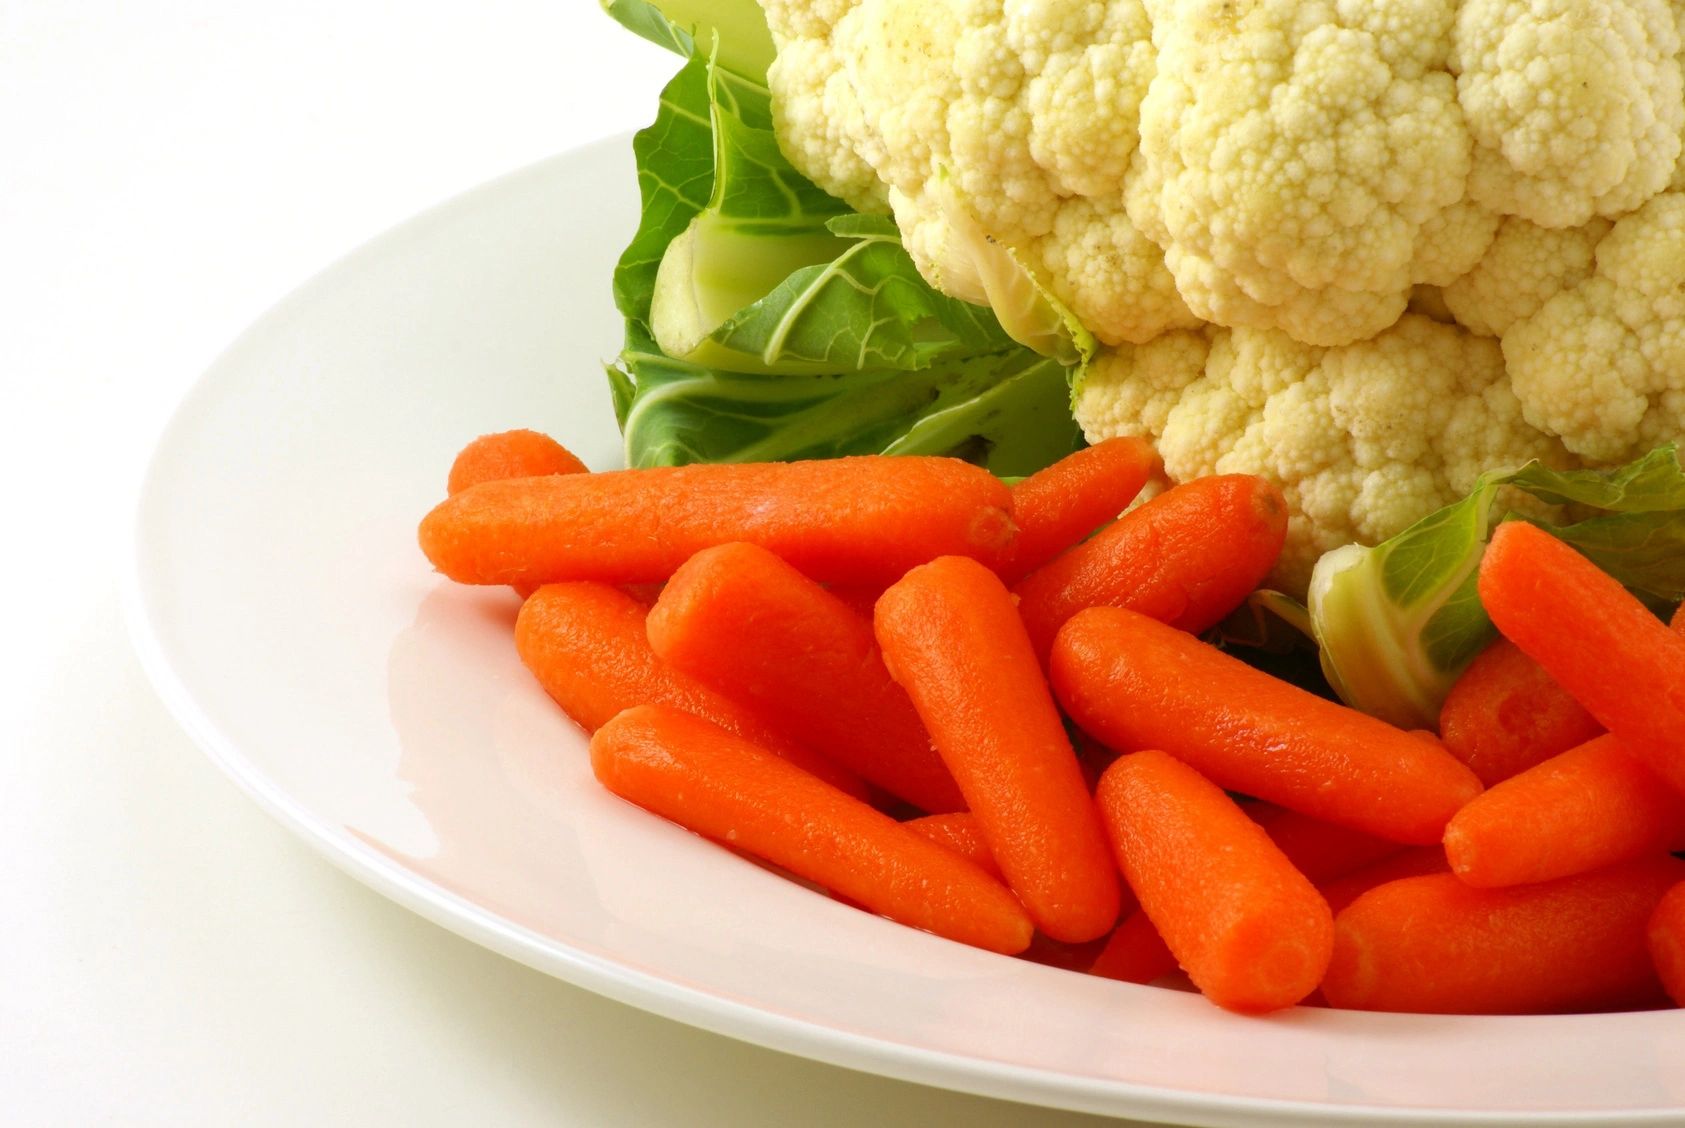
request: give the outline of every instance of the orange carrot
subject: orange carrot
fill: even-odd
[[[1004,877],[996,863],[981,829],[974,816],[964,810],[923,816],[906,821],[902,825],[920,836],[956,852],[998,879],[1004,881]]]
[[[1112,933],[1101,952],[1089,969],[1090,974],[1130,983],[1147,984],[1177,969],[1176,959],[1145,912],[1137,911],[1125,917]]]
[[[1099,534],[1025,577],[1014,589],[1020,600],[1020,611],[1038,655],[1045,659],[1060,626],[1078,611],[1095,606],[1123,606],[1190,632],[1200,632],[1220,621],[1254,589],[1274,565],[1285,538],[1287,510],[1278,488],[1262,479],[1241,474],[1198,479],[1173,488],[1127,514]]]
[[[1500,524],[1480,564],[1479,593],[1483,605],[1501,632],[1541,665],[1600,722],[1677,791],[1685,793],[1685,640],[1657,618],[1614,580],[1565,543],[1522,521]]]
[[[1685,1007],[1685,880],[1671,888],[1658,905],[1650,920],[1647,931],[1648,946],[1659,977],[1668,995],[1677,1006]],[[1682,616],[1675,616],[1675,623],[1679,622]]]
[[[944,554],[967,555],[997,564],[1014,534],[1008,488],[983,469],[952,458],[864,456],[807,462],[690,465],[486,482],[448,499],[426,516],[418,532],[422,549],[440,572],[457,581],[482,584],[592,580],[614,584],[662,581],[695,552],[734,540],[760,544],[816,580],[853,584],[890,583],[912,566]]]
[[[904,821],[903,825],[929,839],[956,851],[982,867],[993,876],[1005,880],[990,850],[982,828],[973,814],[964,810],[923,816]],[[1137,911],[1139,907],[1130,890],[1124,886],[1120,891],[1120,915],[1126,916]]]
[[[1201,991],[1224,1008],[1245,1012],[1264,1012],[1301,1001],[1316,987],[1328,963],[1332,941],[1332,917],[1322,897],[1263,831],[1222,790],[1188,766],[1160,751],[1146,750],[1122,758],[1106,771],[1096,796],[1120,868],[1167,946]]]
[[[1597,736],[1603,727],[1534,661],[1505,639],[1499,639],[1481,652],[1456,681],[1446,699],[1440,717],[1440,732],[1448,751],[1466,763],[1488,787]]]
[[[468,444],[456,457],[449,472],[447,487],[448,494],[454,495],[483,482],[538,476],[589,472],[579,459],[549,436],[533,430],[519,429],[480,436]]]
[[[927,812],[963,810],[964,802],[903,689],[894,682],[879,655],[871,625],[813,581],[757,545],[735,543],[702,550],[675,572],[645,622],[650,644],[662,661],[756,710],[789,739],[811,749]]]
[[[598,731],[590,743],[595,776],[612,792],[700,834],[765,859],[890,919],[990,950],[1013,955],[1030,945],[1032,924],[1007,889],[967,861],[905,829],[894,820],[750,742],[690,713],[650,704],[625,710]]]
[[[865,797],[864,784],[853,774],[778,735],[776,728],[754,711],[663,663],[649,646],[645,626],[646,608],[628,595],[605,584],[579,583],[545,585],[525,601],[517,618],[515,635],[518,654],[546,691],[578,725],[593,733],[621,711],[639,704],[655,703],[685,710],[766,747],[850,793]]]
[[[946,556],[911,571],[886,591],[876,606],[875,629],[887,666],[908,694],[983,831],[992,855],[1040,929],[1056,940],[1078,943],[1107,934],[1120,912],[1120,890],[1094,806],[1011,597],[999,579],[979,562]]]
[[[1444,850],[1436,845],[1407,847],[1396,853],[1339,877],[1318,883],[1318,888],[1336,916],[1361,895],[1376,887],[1405,878],[1437,873],[1448,873],[1449,869]]]
[[[588,467],[553,439],[539,432],[521,429],[480,436],[468,444],[456,457],[448,475],[447,494],[453,495],[482,482],[551,474],[588,473]],[[511,586],[524,601],[539,585],[530,583],[518,583]]]
[[[1222,787],[1267,800],[1310,816],[1402,843],[1437,843],[1450,816],[1481,789],[1469,769],[1432,743],[1264,674],[1190,635],[1132,611],[1098,607],[1078,614],[1062,629],[1052,653],[1051,676],[1056,695],[1079,726],[1117,750],[1160,748],[1184,761]]]
[[[1482,887],[1505,886],[1545,881],[1685,847],[1685,797],[1671,789],[1654,772],[1631,755],[1619,737],[1606,733],[1498,784],[1469,803],[1450,820],[1443,841],[1453,871],[1467,884]]]
[[[1269,804],[1253,803],[1244,809],[1265,831],[1293,865],[1313,883],[1320,883],[1366,866],[1403,849],[1399,843]]]
[[[1332,1006],[1371,1010],[1477,1014],[1548,1013],[1627,1008],[1655,1003],[1662,993],[1646,947],[1646,925],[1666,890],[1685,876],[1685,862],[1663,856],[1544,883],[1501,889],[1475,889],[1449,873],[1415,877],[1383,884],[1354,900],[1336,919],[1333,957],[1322,990]]]
[[[1074,453],[1012,486],[1013,512],[1019,533],[999,572],[1009,584],[1043,565],[1118,516],[1136,496],[1158,467],[1157,456],[1148,442],[1137,438],[1113,438]]]
[[[839,585],[833,584],[826,587],[830,593],[869,623],[872,619],[876,602],[881,595],[885,585]]]

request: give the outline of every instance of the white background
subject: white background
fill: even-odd
[[[1071,1125],[1097,1122],[851,1073],[705,1034],[598,998],[483,951],[391,905],[308,852],[221,778],[161,709],[129,649],[115,594],[136,484],[152,442],[178,398],[227,341],[278,298],[351,247],[416,212],[480,182],[580,142],[644,124],[672,60],[618,29],[589,0],[190,2],[0,1],[0,623],[0,1124],[118,1124]]]

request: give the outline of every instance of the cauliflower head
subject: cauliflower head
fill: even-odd
[[[1499,342],[1410,313],[1372,339],[1332,348],[1308,345],[1274,329],[1222,329],[1167,335],[1146,345],[1113,351],[1090,368],[1077,402],[1077,419],[1092,442],[1118,433],[1155,436],[1169,477],[1183,479],[1214,473],[1253,473],[1281,482],[1290,507],[1288,538],[1274,581],[1301,592],[1319,555],[1349,542],[1375,543],[1391,537],[1424,515],[1465,495],[1484,471],[1539,458],[1558,466],[1566,462],[1559,445],[1528,424],[1508,380]]]
[[[778,53],[768,75],[780,143],[799,170],[860,209],[892,213],[921,272],[938,290],[986,303],[977,242],[1003,248],[1104,345],[1078,389],[1075,413],[1091,440],[1131,433],[1155,439],[1173,479],[1217,471],[1256,471],[1281,484],[1294,510],[1279,581],[1299,587],[1318,553],[1342,543],[1380,541],[1470,488],[1476,476],[1537,457],[1557,465],[1618,462],[1685,431],[1685,0],[913,0],[762,0]]]
[[[1504,334],[1502,347],[1513,386],[1531,425],[1560,437],[1569,450],[1596,463],[1625,461],[1685,432],[1685,193],[1671,192],[1652,199],[1639,210],[1619,220],[1597,246],[1595,274],[1556,295]]]

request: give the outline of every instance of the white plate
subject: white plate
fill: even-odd
[[[555,976],[675,1019],[812,1058],[915,1081],[1046,1105],[1197,1124],[1506,1122],[1659,1123],[1685,1120],[1685,1012],[1512,1019],[1369,1015],[1303,1008],[1260,1020],[1230,1016],[1192,995],[1106,982],[969,949],[876,919],[792,884],[608,796],[591,780],[582,738],[524,673],[510,643],[515,597],[441,582],[415,548],[415,523],[440,498],[450,457],[472,435],[522,425],[549,430],[598,469],[615,464],[619,449],[599,360],[614,352],[619,331],[608,290],[610,266],[636,219],[633,167],[623,138],[564,155],[473,192],[385,235],[319,276],[249,330],[197,385],[162,438],[142,492],[128,605],[145,663],[182,724],[262,806],[354,876],[447,928]]]

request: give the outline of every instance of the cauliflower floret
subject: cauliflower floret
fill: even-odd
[[[1157,74],[1141,109],[1141,150],[1148,184],[1128,193],[1131,218],[1166,250],[1166,261],[1192,311],[1221,325],[1280,328],[1301,340],[1331,346],[1371,336],[1397,319],[1415,282],[1446,282],[1470,268],[1483,252],[1497,222],[1463,203],[1472,147],[1444,61],[1449,51],[1455,5],[1448,0],[1392,5],[1272,0],[1240,5],[1229,0],[1198,0],[1164,7],[1154,30],[1160,53]]]
[[[1119,202],[1108,205],[1076,196],[1059,209],[1052,231],[1034,243],[1035,260],[1054,295],[1105,344],[1144,343],[1171,329],[1195,328],[1203,324],[1186,306],[1158,248],[1135,227]]]
[[[1469,187],[1472,198],[1495,210],[1521,216],[1547,227],[1578,227],[1595,215],[1619,216],[1666,187],[1680,156],[1685,113],[1681,84],[1679,26],[1667,0],[1467,0],[1458,17],[1451,67],[1458,75],[1458,95],[1477,146]]]
[[[1515,324],[1503,337],[1503,350],[1513,387],[1533,425],[1561,437],[1568,449],[1596,462],[1628,461],[1662,442],[1685,434],[1685,193],[1672,192],[1654,198],[1641,209],[1617,222],[1596,249],[1596,274],[1550,300],[1532,316]]]
[[[1091,362],[1078,390],[1074,407],[1076,419],[1090,444],[1114,437],[1157,437],[1162,434],[1169,415],[1188,387],[1202,377],[1211,343],[1204,332],[1177,331],[1164,334],[1147,344],[1102,350]]]
[[[1515,322],[1531,316],[1552,297],[1592,276],[1596,246],[1613,225],[1608,219],[1594,218],[1580,227],[1548,229],[1520,217],[1510,217],[1505,220],[1490,248],[1474,269],[1443,289],[1444,302],[1457,322],[1481,335],[1502,336]]]
[[[1559,445],[1528,425],[1507,381],[1498,342],[1415,315],[1407,315],[1377,338],[1331,349],[1303,344],[1276,330],[1213,330],[1207,350],[1199,334],[1178,333],[1147,346],[1118,351],[1099,363],[1078,394],[1077,415],[1091,441],[1145,429],[1157,439],[1168,475],[1177,481],[1212,473],[1257,473],[1282,485],[1291,511],[1287,542],[1272,582],[1301,593],[1320,553],[1354,540],[1375,544],[1468,492],[1480,474],[1538,457],[1559,465],[1567,460]],[[1190,375],[1203,348],[1204,373]]]
[[[888,189],[864,155],[870,135],[854,92],[838,62],[832,41],[826,37],[788,39],[782,42],[769,76],[775,79],[779,95],[772,102],[774,128],[789,161],[818,185],[862,212],[880,213],[888,207]]]
[[[972,231],[1010,248],[1089,331],[1108,344],[1145,341],[1167,330],[1200,324],[1178,293],[1160,248],[1137,229],[1123,206],[1124,184],[1136,150],[1139,107],[1155,69],[1150,25],[1141,0],[862,0],[850,6],[832,0],[818,16],[782,0],[768,11],[781,50],[769,73],[779,135],[793,164],[821,186],[859,206],[890,206],[918,268],[933,285],[959,298],[986,300],[967,235]]]

